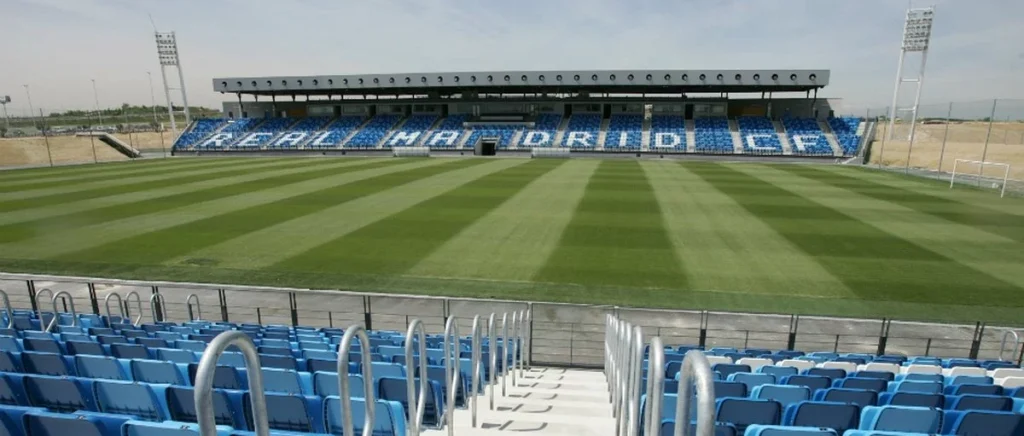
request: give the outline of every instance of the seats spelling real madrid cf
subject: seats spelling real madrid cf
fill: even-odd
[[[53,333],[11,328],[0,334],[0,435],[65,436],[173,436],[198,434],[195,384],[198,362],[207,343],[223,331],[238,330],[248,335],[259,348],[269,424],[275,434],[341,434],[343,419],[338,392],[337,347],[344,333],[342,329],[243,324],[196,321],[179,324],[166,322],[135,326],[115,317],[79,314],[73,327],[71,318],[61,314],[61,322]],[[357,344],[351,348],[348,373],[340,375],[349,379],[355,431],[362,432],[365,404],[363,386],[371,383],[379,398],[374,403],[373,435],[406,436],[407,380],[406,366],[395,362],[405,337],[398,332],[370,331],[371,349],[365,350]],[[223,352],[214,371],[213,411],[219,434],[235,436],[254,430],[246,365],[240,352]],[[444,357],[439,336],[427,336],[428,393],[424,426],[442,428],[442,415],[449,407],[465,407],[471,379],[469,359],[460,358],[459,365],[463,380],[455,406],[447,403],[444,387]],[[34,312],[13,311],[15,325],[38,328],[39,323]],[[364,380],[360,374],[362,353],[373,353],[373,380]],[[469,353],[464,337],[459,343],[459,354]],[[323,353],[330,360],[318,362],[313,353]],[[485,337],[483,349],[491,350]],[[496,351],[503,356],[500,340]]]
[[[182,134],[175,142],[174,147],[181,149],[187,148],[192,146],[212,133],[217,130],[227,122],[220,119],[199,119],[188,132]]]
[[[382,141],[389,131],[401,120],[401,116],[396,114],[381,114],[373,117],[353,136],[343,145],[347,148],[376,148],[378,144]]]
[[[452,114],[447,117],[433,130],[424,135],[422,145],[434,148],[454,148],[459,144],[459,140],[463,138],[464,128],[464,124],[468,119],[468,114]]]
[[[680,115],[674,115],[658,114],[652,116],[651,121],[650,142],[650,148],[662,150],[667,148],[671,148],[677,151],[685,151],[687,148],[687,137],[684,117]],[[676,145],[670,147],[671,143]]]
[[[585,149],[592,149],[596,147],[602,120],[600,114],[591,114],[583,113],[570,116],[562,141],[561,145],[565,147]]]
[[[1024,386],[1024,371],[1011,362],[967,359],[947,359],[885,355],[825,353],[784,350],[776,351],[751,349],[713,348],[703,352],[713,369],[716,408],[717,434],[738,434],[772,436],[844,435],[849,436],[929,434],[1024,436]],[[662,403],[662,431],[675,428],[680,365],[686,351],[704,348],[693,346],[665,347],[663,368],[643,367],[641,408],[648,407],[647,380],[652,371],[664,371],[665,382]],[[985,388],[982,393],[964,393],[962,387]],[[691,419],[696,419],[696,398],[690,401]]]
[[[773,125],[769,119],[764,117],[748,116],[742,116],[736,119],[739,127],[741,140],[743,141],[744,152],[752,154],[782,154],[783,148]]]
[[[695,147],[696,151],[702,153],[725,154],[730,154],[734,152],[734,148],[727,118],[721,117],[702,117],[694,119],[695,127]]]
[[[820,155],[832,155],[833,151],[818,123],[817,120],[809,118],[801,118],[783,117],[782,120],[791,143],[793,144],[793,154]]]
[[[385,142],[385,146],[389,147],[398,146],[410,146],[419,143],[425,133],[437,120],[439,116],[432,114],[415,114],[410,116],[397,128],[393,131]]]
[[[604,142],[604,148],[610,150],[618,149],[631,150],[638,150],[642,148],[643,118],[643,114],[613,114],[610,119]]]
[[[860,123],[859,119],[851,117],[843,117],[841,118],[828,118],[829,125],[835,135],[836,139],[843,150],[843,154],[847,156],[855,154],[859,145],[859,139],[858,130]]]
[[[541,113],[535,118],[533,128],[524,132],[517,144],[518,147],[549,147],[553,145],[562,116],[554,113]]]

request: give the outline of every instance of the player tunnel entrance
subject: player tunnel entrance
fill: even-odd
[[[483,156],[492,156],[496,155],[496,153],[499,141],[499,138],[496,137],[492,138],[483,138],[477,143],[474,155]]]

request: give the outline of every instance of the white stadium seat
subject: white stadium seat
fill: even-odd
[[[899,374],[901,366],[893,363],[871,362],[864,365],[859,365],[858,368],[859,371],[868,371],[889,372],[895,374]]]
[[[758,368],[763,366],[767,366],[774,365],[774,363],[771,359],[761,358],[752,358],[749,357],[740,359],[735,363],[743,365],[749,365],[752,372],[757,372]]]
[[[780,366],[786,366],[793,367],[797,368],[802,371],[814,367],[815,363],[811,361],[792,359],[785,359],[775,365]]]
[[[943,369],[943,375],[948,378],[965,375],[970,376],[986,376],[987,372],[984,368],[976,367],[956,367],[952,368]]]
[[[835,369],[840,369],[845,370],[847,374],[851,374],[857,370],[857,365],[852,362],[824,362],[818,366],[822,368]]]
[[[901,372],[904,374],[942,374],[942,367],[935,365],[912,364],[901,368]]]

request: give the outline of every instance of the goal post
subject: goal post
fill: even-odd
[[[1000,193],[1000,198],[1004,197],[1010,169],[1010,165],[1006,163],[997,162],[981,161],[965,159],[955,159],[954,165],[950,180],[950,189],[952,189],[955,183],[955,179],[958,173],[957,170],[960,164],[966,164],[977,165],[979,169],[977,175],[980,184],[983,174],[985,166],[989,166],[1004,167],[1004,173]],[[959,174],[963,175],[965,174],[962,170]]]

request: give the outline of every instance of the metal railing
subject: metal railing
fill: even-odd
[[[241,331],[228,331],[219,334],[209,343],[200,361],[196,374],[194,397],[198,422],[201,436],[217,436],[217,432],[213,394],[213,382],[218,359],[229,346],[235,346],[240,350],[244,358],[247,372],[250,395],[250,401],[256,436],[269,436],[269,424],[260,362],[256,346],[250,337]],[[346,425],[351,426],[351,419],[346,419]],[[347,370],[339,374],[347,374]]]
[[[8,294],[4,291],[0,289],[0,298],[2,298],[7,319],[6,328],[10,329],[14,327],[14,322],[13,311],[12,311]]]
[[[60,314],[57,304],[58,298],[63,299],[66,305],[70,307],[71,318],[72,322],[71,326],[73,327],[78,325],[78,319],[77,312],[74,305],[74,301],[71,295],[66,291],[60,291],[53,295],[51,299],[53,313],[53,317],[44,330],[44,332],[49,332],[59,324]],[[39,319],[42,323],[42,318]]]
[[[110,292],[105,296],[104,300],[105,312],[108,320],[113,319],[110,307],[111,298],[116,297],[118,307],[121,319],[130,321],[126,309],[124,302],[122,298],[118,293],[114,292]]]
[[[189,317],[189,321],[193,321],[202,320],[201,304],[199,298],[197,294],[191,293],[186,298],[186,305]],[[192,300],[195,300],[195,313],[193,313]]]
[[[471,331],[471,370],[473,371],[471,377],[471,393],[469,397],[471,412],[471,424],[473,428],[477,428],[477,411],[478,395],[480,387],[480,377],[482,354],[482,328],[479,315],[474,315]]]
[[[1007,330],[1003,335],[1000,346],[999,350],[999,360],[1005,361],[1004,356],[1006,349],[1007,338],[1012,335],[1013,339],[1013,346],[1010,351],[1010,356],[1011,360],[1017,353],[1017,350],[1020,345],[1020,340],[1019,336],[1016,331],[1012,330]]]
[[[508,338],[509,338],[508,313],[502,313],[502,358],[501,391],[503,399],[506,395],[506,380],[508,372],[509,353]]]
[[[371,362],[370,343],[365,329],[358,325],[352,325],[346,329],[338,349],[338,360],[336,369],[339,377],[339,392],[341,403],[344,436],[354,436],[354,428],[351,403],[350,381],[348,376],[349,356],[352,340],[357,337],[360,342],[362,362],[361,367],[361,374],[363,378],[364,398],[366,405],[362,436],[373,436],[373,430],[375,422],[375,409],[376,401],[374,395],[374,387]]]
[[[420,428],[425,412],[428,383],[426,366],[426,335],[422,321],[413,318],[408,328],[405,338],[405,349],[407,384],[407,397],[409,401],[408,422],[407,427],[412,435],[420,435]],[[413,375],[418,367],[418,372],[420,392],[417,396]],[[418,356],[414,355],[414,345],[418,336]]]
[[[621,436],[636,436],[640,434],[642,424],[644,436],[660,436],[665,377],[664,369],[665,363],[664,346],[661,338],[656,336],[651,339],[648,349],[649,358],[647,388],[647,401],[644,411],[640,407],[645,344],[641,328],[623,320],[609,313],[606,317],[605,346],[605,375],[609,388],[609,397],[616,422],[616,435]],[[706,357],[699,351],[690,351],[684,356],[678,390],[674,436],[690,435],[690,404],[695,381],[697,398],[697,424],[696,435],[701,436],[710,436],[714,434],[714,390],[712,373]]]
[[[458,330],[458,324],[455,317],[450,317],[446,323],[443,341],[446,391],[448,397],[447,402],[450,406],[445,409],[445,419],[448,429],[448,436],[454,436],[454,417],[456,393],[457,387],[461,384],[459,364],[460,347],[460,338]],[[425,359],[425,356],[420,357]]]
[[[495,323],[495,313],[492,312],[489,316],[488,321],[488,348],[489,352],[488,361],[489,369],[488,376],[490,388],[489,393],[489,409],[493,411],[495,408],[494,395],[495,395],[497,363],[497,352],[496,347],[497,345]]]
[[[37,303],[37,318],[40,322],[40,331],[46,331],[48,325],[44,325],[45,319],[43,316],[42,305],[38,303],[41,301],[40,296],[44,293],[48,293],[49,299],[53,300],[52,299],[54,295],[53,291],[45,287],[44,289],[37,291],[34,298]],[[53,314],[56,316],[56,313]]]
[[[153,323],[165,321],[167,315],[166,310],[166,304],[163,295],[155,292],[150,299],[150,306]]]

